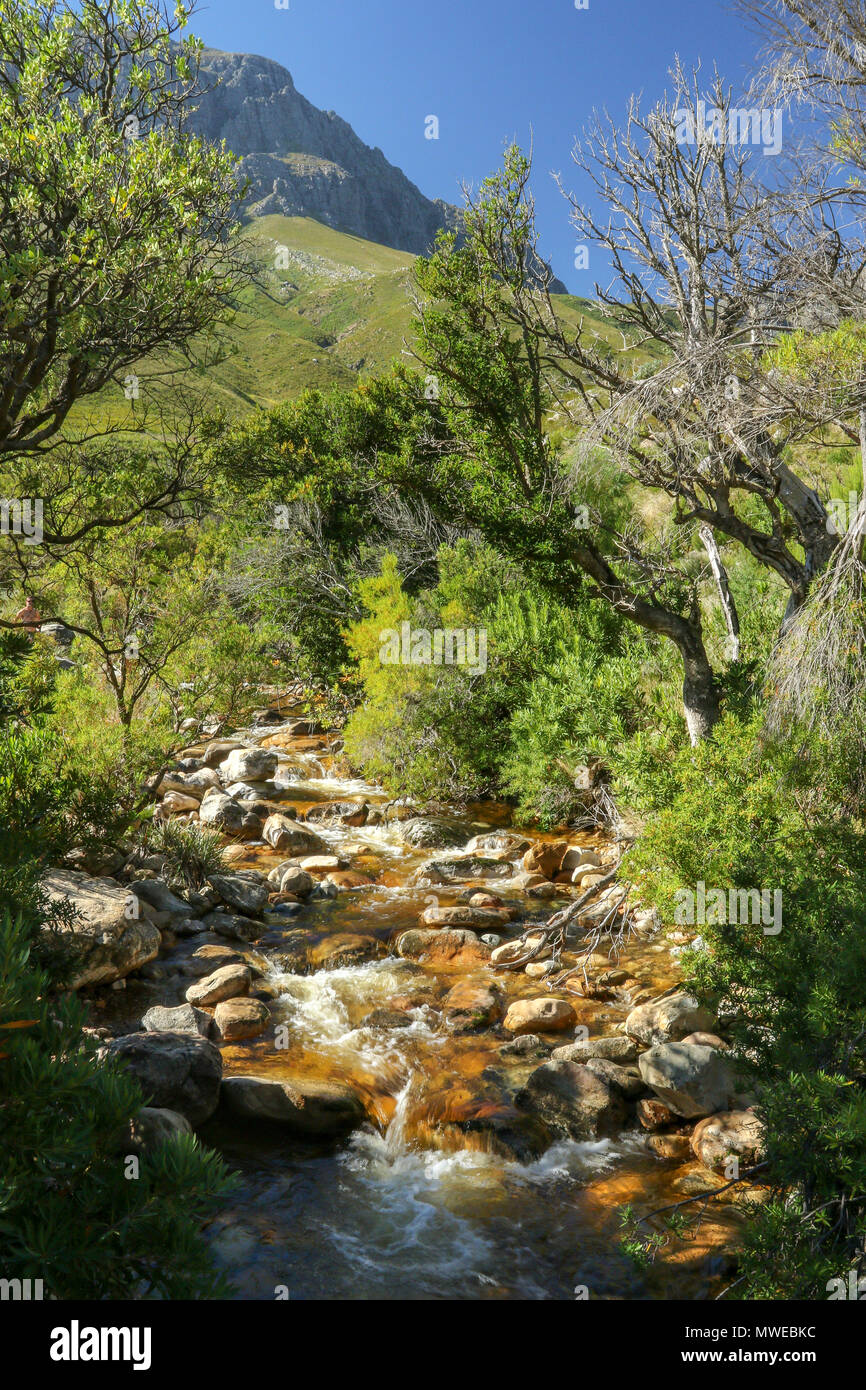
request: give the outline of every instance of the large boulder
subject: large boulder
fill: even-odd
[[[146,1012],[141,1021],[141,1027],[146,1032],[170,1032],[195,1036],[208,1037],[212,1030],[212,1019],[207,1013],[187,1003],[172,1007],[158,1005],[151,1008]]]
[[[465,828],[458,822],[439,817],[414,817],[399,823],[399,834],[404,843],[414,848],[425,849],[439,849],[461,846],[465,839]]]
[[[717,1020],[694,996],[681,992],[639,1005],[630,1012],[626,1020],[626,1030],[628,1035],[647,1045],[680,1040],[695,1031],[712,1031],[717,1025]]]
[[[691,1135],[691,1149],[697,1159],[708,1169],[719,1172],[723,1170],[730,1159],[735,1158],[746,1168],[761,1161],[764,1155],[764,1131],[761,1122],[752,1110],[717,1112],[700,1121]]]
[[[76,915],[70,924],[46,930],[47,940],[61,951],[68,970],[68,984],[73,990],[88,985],[109,983],[121,978],[157,957],[161,941],[159,929],[140,909],[133,894],[112,879],[92,878],[86,874],[70,871],[53,871],[43,879],[42,886],[49,901],[72,907]]]
[[[245,965],[231,964],[220,968],[188,988],[186,992],[186,1001],[195,1006],[210,1006],[248,993],[251,981],[250,971]]]
[[[446,928],[432,929],[419,929],[404,932],[397,941],[397,953],[403,958],[445,965],[473,966],[490,960],[491,947],[479,940],[471,930]]]
[[[276,813],[269,816],[264,823],[262,838],[275,849],[289,852],[293,855],[309,855],[328,851],[328,845],[321,837],[307,827],[303,826],[297,821],[282,813]]]
[[[278,755],[271,750],[260,748],[235,748],[218,768],[224,783],[245,782],[264,782],[272,779],[278,765]]]
[[[722,1054],[716,1049],[684,1042],[669,1042],[656,1045],[640,1056],[638,1065],[645,1084],[676,1114],[685,1118],[700,1118],[725,1108],[734,1088],[731,1071]]]
[[[365,1118],[364,1108],[355,1092],[341,1083],[301,1079],[286,1081],[269,1080],[248,1076],[231,1076],[222,1083],[221,1100],[229,1114],[245,1121],[263,1121],[278,1124],[294,1135],[313,1138],[343,1134],[361,1125]]]
[[[218,1104],[222,1065],[221,1054],[215,1046],[203,1038],[178,1033],[149,1032],[129,1035],[111,1040],[106,1049],[107,1056],[121,1063],[136,1079],[150,1105],[175,1111],[185,1117],[193,1127],[203,1124],[214,1112]]]
[[[577,1140],[591,1140],[618,1135],[625,1123],[626,1107],[623,1097],[603,1078],[581,1064],[562,1060],[552,1060],[544,1063],[530,1074],[525,1086],[516,1095],[516,1104],[540,1117],[556,1135]]]
[[[512,1034],[559,1032],[574,1027],[577,1021],[575,1011],[567,1001],[549,996],[540,998],[518,1000],[511,1004],[506,1014],[503,1027]]]
[[[250,913],[255,915],[263,910],[268,901],[268,887],[258,874],[240,872],[233,874],[215,874],[210,876],[209,883],[224,902],[241,913]]]
[[[528,873],[539,872],[547,879],[551,879],[558,870],[569,848],[568,842],[561,841],[545,842],[539,841],[533,844],[525,853],[522,862],[524,870]]]

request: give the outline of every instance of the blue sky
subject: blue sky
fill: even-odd
[[[513,138],[526,146],[534,134],[534,182],[543,250],[573,293],[592,295],[595,275],[573,267],[575,238],[568,221],[568,207],[548,176],[556,169],[579,196],[586,195],[570,157],[574,140],[595,107],[620,117],[632,91],[654,101],[664,89],[671,60],[677,52],[687,64],[700,59],[707,70],[715,63],[734,86],[744,80],[754,62],[757,40],[724,0],[589,0],[589,9],[577,11],[573,0],[358,0],[289,0],[289,9],[277,9],[274,0],[203,0],[191,27],[209,46],[271,57],[291,70],[297,88],[315,104],[343,116],[369,145],[376,145],[428,195],[459,203],[460,182],[476,183],[498,163],[504,143]],[[439,118],[439,140],[425,140],[425,117]]]

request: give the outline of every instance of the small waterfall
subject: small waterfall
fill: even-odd
[[[409,1110],[409,1101],[415,1078],[415,1072],[410,1072],[408,1079],[396,1096],[395,1110],[385,1132],[384,1139],[385,1152],[389,1160],[395,1160],[408,1151],[406,1132]]]

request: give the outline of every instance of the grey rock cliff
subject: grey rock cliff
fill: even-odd
[[[427,198],[378,148],[368,147],[339,115],[319,110],[296,90],[290,73],[278,63],[265,58],[205,49],[202,56],[202,79],[210,89],[203,94],[191,122],[193,130],[213,141],[223,140],[242,161],[241,172],[249,181],[245,210],[250,215],[278,214],[312,217],[332,227],[395,248],[419,254],[429,251],[439,229],[459,224],[459,209]]]
[[[348,123],[332,111],[321,111],[298,92],[289,72],[277,62],[255,55],[233,54],[207,48],[202,52],[201,73],[205,91],[191,120],[192,130],[212,141],[223,141],[241,161],[241,176],[249,181],[243,210],[247,216],[281,215],[310,217],[338,230],[414,254],[428,254],[441,228],[460,230],[461,210],[441,200],[429,200],[380,150],[364,144]],[[565,292],[565,285],[555,280],[553,292]]]

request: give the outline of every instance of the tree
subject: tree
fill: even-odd
[[[148,354],[168,349],[189,352],[194,339],[226,316],[232,295],[246,275],[245,260],[233,237],[238,190],[235,161],[228,152],[189,135],[184,124],[196,94],[199,41],[181,36],[191,11],[180,3],[172,10],[161,0],[0,0],[0,454],[51,448],[74,406],[112,382],[122,391],[134,365]],[[82,421],[78,436],[106,432],[106,426]]]

